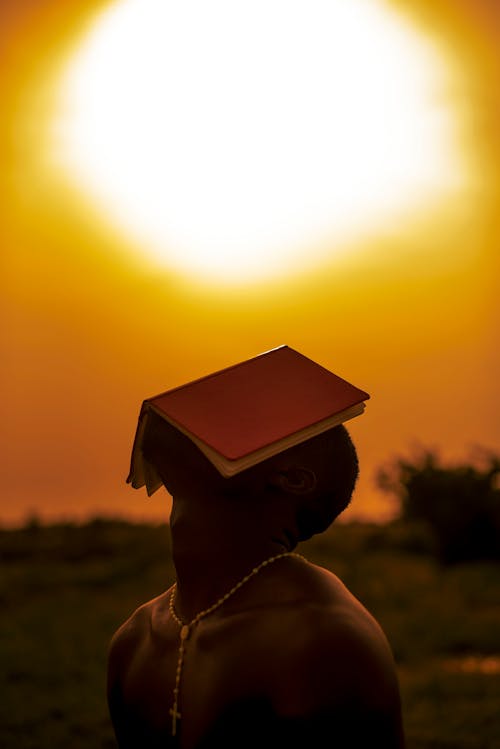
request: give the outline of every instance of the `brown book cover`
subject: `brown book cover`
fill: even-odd
[[[224,476],[231,476],[265,459],[362,413],[368,394],[288,346],[281,346],[250,359],[145,400],[143,404],[134,446],[131,471],[128,480],[136,489],[145,484],[155,483],[146,480],[144,461],[141,457],[140,445],[146,424],[148,411],[152,409],[190,438],[204,453]]]

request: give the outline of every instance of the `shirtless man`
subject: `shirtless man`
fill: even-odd
[[[174,499],[170,522],[173,558],[177,576],[177,585],[138,609],[114,635],[109,653],[108,694],[110,712],[120,749],[146,749],[176,747],[183,749],[303,749],[307,747],[402,749],[404,745],[398,684],[392,654],[380,626],[334,574],[291,553],[299,542],[326,529],[349,503],[358,473],[356,452],[345,427],[339,426],[226,480],[188,439],[157,417],[143,444],[144,457],[154,466]],[[227,596],[247,576],[247,580]]]

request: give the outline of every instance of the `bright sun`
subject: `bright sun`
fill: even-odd
[[[336,253],[346,239],[372,232],[384,221],[434,199],[457,182],[457,159],[453,147],[453,116],[442,96],[447,72],[432,45],[377,0],[126,0],[120,0],[100,15],[65,70],[53,133],[53,151],[58,162],[105,208],[107,215],[133,238],[144,255],[181,272],[226,280],[255,279],[311,265],[327,252]]]

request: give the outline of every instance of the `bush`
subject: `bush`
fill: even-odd
[[[435,538],[438,556],[443,563],[450,563],[480,559],[500,559],[500,490],[497,485],[500,471],[500,457],[483,453],[480,460],[482,467],[471,463],[450,467],[440,466],[438,456],[433,451],[426,451],[414,460],[397,458],[389,467],[383,468],[377,473],[377,483],[380,488],[396,495],[400,502],[400,518],[406,521],[424,521],[430,528]]]

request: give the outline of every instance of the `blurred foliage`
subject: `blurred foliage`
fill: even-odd
[[[105,698],[106,649],[113,632],[140,604],[164,591],[174,579],[168,525],[139,525],[97,520],[83,525],[63,524],[45,527],[33,521],[20,530],[0,530],[1,573],[0,578],[0,742],[1,749],[116,749]],[[496,749],[500,744],[500,650],[499,563],[485,561],[441,567],[432,554],[432,539],[419,523],[400,522],[384,526],[365,524],[338,524],[298,548],[311,562],[322,565],[338,575],[379,621],[393,648],[400,677],[408,749]]]
[[[483,451],[476,456],[476,466],[472,463],[448,467],[440,465],[438,457],[433,451],[426,451],[412,460],[400,458],[378,472],[377,481],[379,488],[394,494],[400,500],[400,515],[403,520],[422,524],[431,530],[437,556],[444,564],[479,559],[500,559],[500,488],[498,483],[500,472],[500,457]]]

